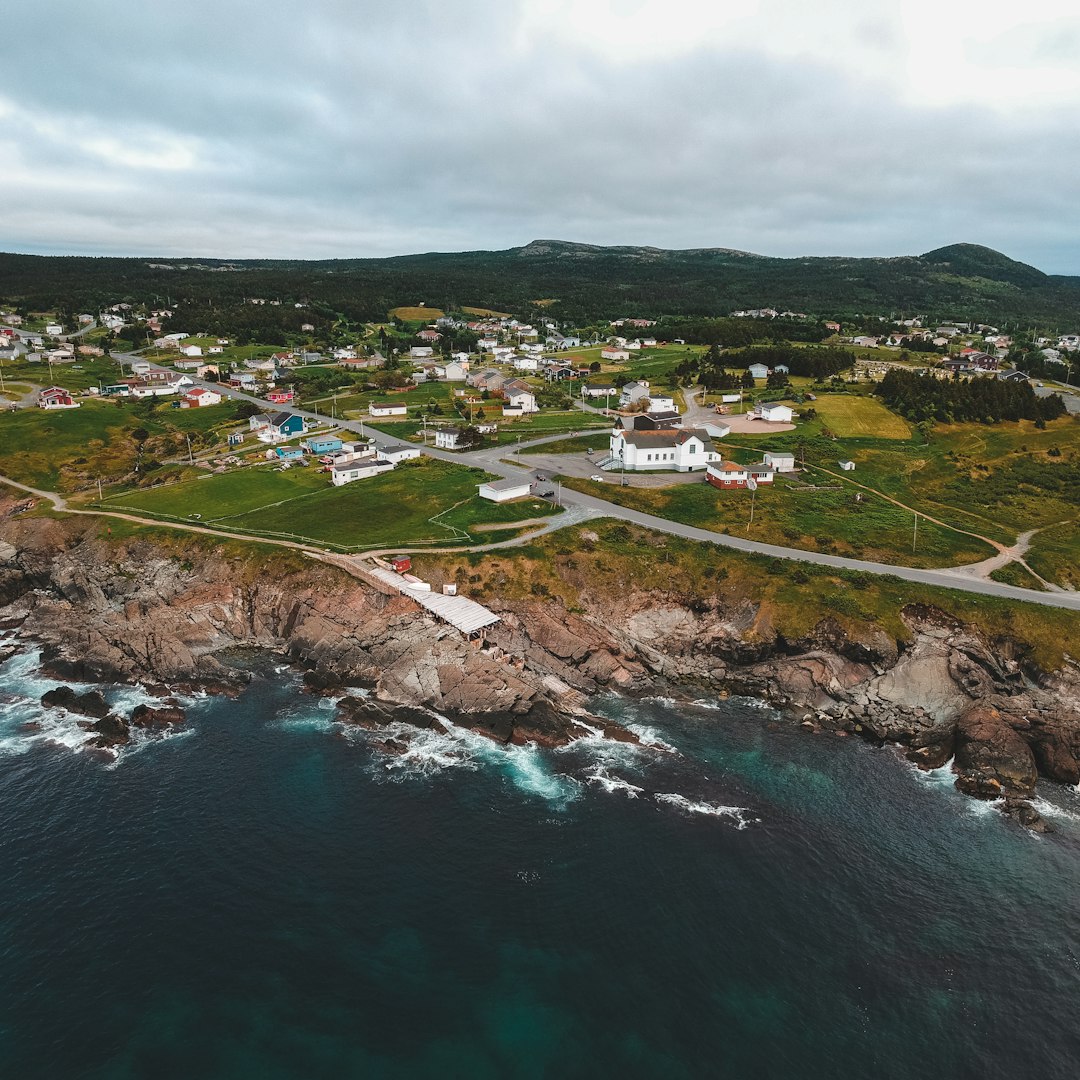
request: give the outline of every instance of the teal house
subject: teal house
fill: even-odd
[[[304,444],[309,452],[313,454],[324,454],[343,449],[343,442],[339,437],[325,436],[313,436],[308,438]]]

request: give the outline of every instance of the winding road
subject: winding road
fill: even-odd
[[[785,547],[718,533],[617,505],[598,496],[563,488],[560,502],[568,511],[577,508],[577,512],[557,516],[540,532],[546,532],[590,518],[608,517],[669,535],[756,555],[807,563],[835,569],[868,573],[940,588],[1070,610],[1080,611],[1080,592],[1040,592],[964,574],[960,569],[924,569],[861,560]],[[504,457],[518,448],[497,447],[461,453],[425,447],[423,453],[440,460],[479,467],[504,478],[520,478],[527,466],[508,463]],[[271,412],[280,408],[255,396],[212,383],[202,383],[234,399],[249,401]],[[474,551],[523,543],[539,534],[535,533],[499,543],[468,548]],[[337,427],[366,435],[368,431],[360,421],[334,420]],[[58,505],[55,493],[35,491],[17,483],[11,485],[53,501],[58,510],[66,509],[66,504]],[[416,445],[378,431],[378,440],[385,445]],[[320,422],[330,422],[327,416],[296,408],[290,410]],[[279,541],[279,545],[317,553],[317,546]],[[233,536],[239,535],[191,526],[181,526],[191,531]],[[563,434],[530,441],[528,447],[567,437]],[[133,517],[129,519],[163,528],[167,523]],[[266,544],[265,538],[251,537],[255,541]],[[138,359],[131,354],[124,354],[125,360]],[[99,511],[75,511],[83,513],[103,513]],[[0,482],[12,483],[1,476]]]

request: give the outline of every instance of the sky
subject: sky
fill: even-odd
[[[730,247],[774,256],[915,254],[958,241],[984,244],[1053,273],[1080,273],[1080,138],[1080,8],[1062,0],[969,3],[958,0],[494,0],[183,0],[24,0],[6,8],[0,60],[0,250],[40,253],[239,258],[333,258],[513,247],[538,238],[675,248]]]

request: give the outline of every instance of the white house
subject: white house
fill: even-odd
[[[793,419],[793,410],[790,406],[779,403],[760,403],[755,407],[753,417],[772,423],[791,423]]]
[[[674,399],[670,396],[666,395],[659,395],[650,393],[648,413],[667,413],[678,412]]]
[[[410,348],[410,359],[420,359],[429,358],[434,355],[434,349],[429,346],[415,346]]]
[[[757,363],[749,366],[748,370],[752,378],[756,380],[767,379],[769,374],[769,368],[766,364]]]
[[[613,361],[624,361],[629,360],[630,356],[629,351],[624,348],[616,346],[610,346],[602,349],[601,354],[602,359]]]
[[[45,328],[45,333],[50,336],[60,336],[63,332],[63,327],[59,324],[52,323],[47,325]]]
[[[522,371],[537,371],[539,367],[539,359],[534,355],[515,355],[512,360],[513,367],[517,370]]]
[[[512,380],[504,385],[502,389],[504,401],[504,412],[507,408],[520,413],[534,413],[539,411],[532,388],[518,380]]]
[[[495,502],[500,503],[527,496],[531,493],[531,482],[512,478],[489,482],[478,485],[478,495],[482,498]]]
[[[201,407],[219,404],[222,400],[222,395],[215,390],[199,387],[195,387],[184,395],[184,401],[190,407]]]
[[[201,346],[195,345],[189,345],[181,348],[180,351],[184,356],[191,357],[200,357],[204,354]]]
[[[614,384],[608,383],[596,383],[592,384],[584,384],[581,391],[582,396],[593,398],[606,398],[619,393],[618,389]]]
[[[436,448],[451,450],[457,450],[461,448],[461,441],[462,429],[455,427],[440,427],[435,430],[435,444]]]
[[[404,403],[374,402],[369,403],[368,411],[370,416],[374,417],[407,416],[407,405]]]
[[[376,456],[395,465],[406,461],[420,458],[422,452],[419,447],[411,446],[399,446],[377,445],[373,448]]]
[[[129,380],[130,396],[136,398],[144,398],[170,395],[178,393],[182,389],[179,381],[163,381],[143,382],[136,380]]]
[[[632,471],[668,470],[687,472],[704,469],[710,462],[717,462],[722,459],[711,447],[711,441],[706,433],[699,429],[690,428],[681,430],[642,431],[638,430],[628,431],[619,429],[612,432],[609,444],[609,462],[604,466],[609,469],[622,468]]]
[[[651,398],[650,390],[648,381],[643,380],[638,382],[631,382],[626,384],[621,390],[619,403],[620,407],[625,408],[644,398]]]
[[[771,466],[775,471],[781,473],[795,471],[795,455],[791,453],[766,451],[764,454],[764,464]]]
[[[394,463],[374,455],[370,455],[344,463],[336,463],[330,467],[331,483],[335,486],[340,486],[354,481],[368,478],[394,469]]]
[[[469,370],[469,364],[467,360],[463,362],[455,360],[441,365],[436,365],[433,369],[437,377],[441,378],[447,381],[465,381]]]

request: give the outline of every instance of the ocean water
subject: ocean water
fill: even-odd
[[[185,734],[143,739],[114,758],[86,752],[74,720],[35,705],[50,682],[35,675],[35,655],[24,652],[0,668],[0,1077],[25,1078],[621,1077],[842,1078],[1075,1077],[1080,1059],[1080,795],[1047,787],[1040,805],[1060,831],[1052,837],[1033,837],[953,790],[946,770],[922,776],[886,748],[799,731],[753,701],[598,700],[594,708],[635,727],[652,745],[642,750],[589,737],[567,750],[504,749],[471,734],[419,735],[403,758],[380,754],[367,733],[341,731],[330,703],[302,694],[289,671],[266,669],[239,699],[191,699]],[[137,689],[107,689],[125,710],[143,698]]]

